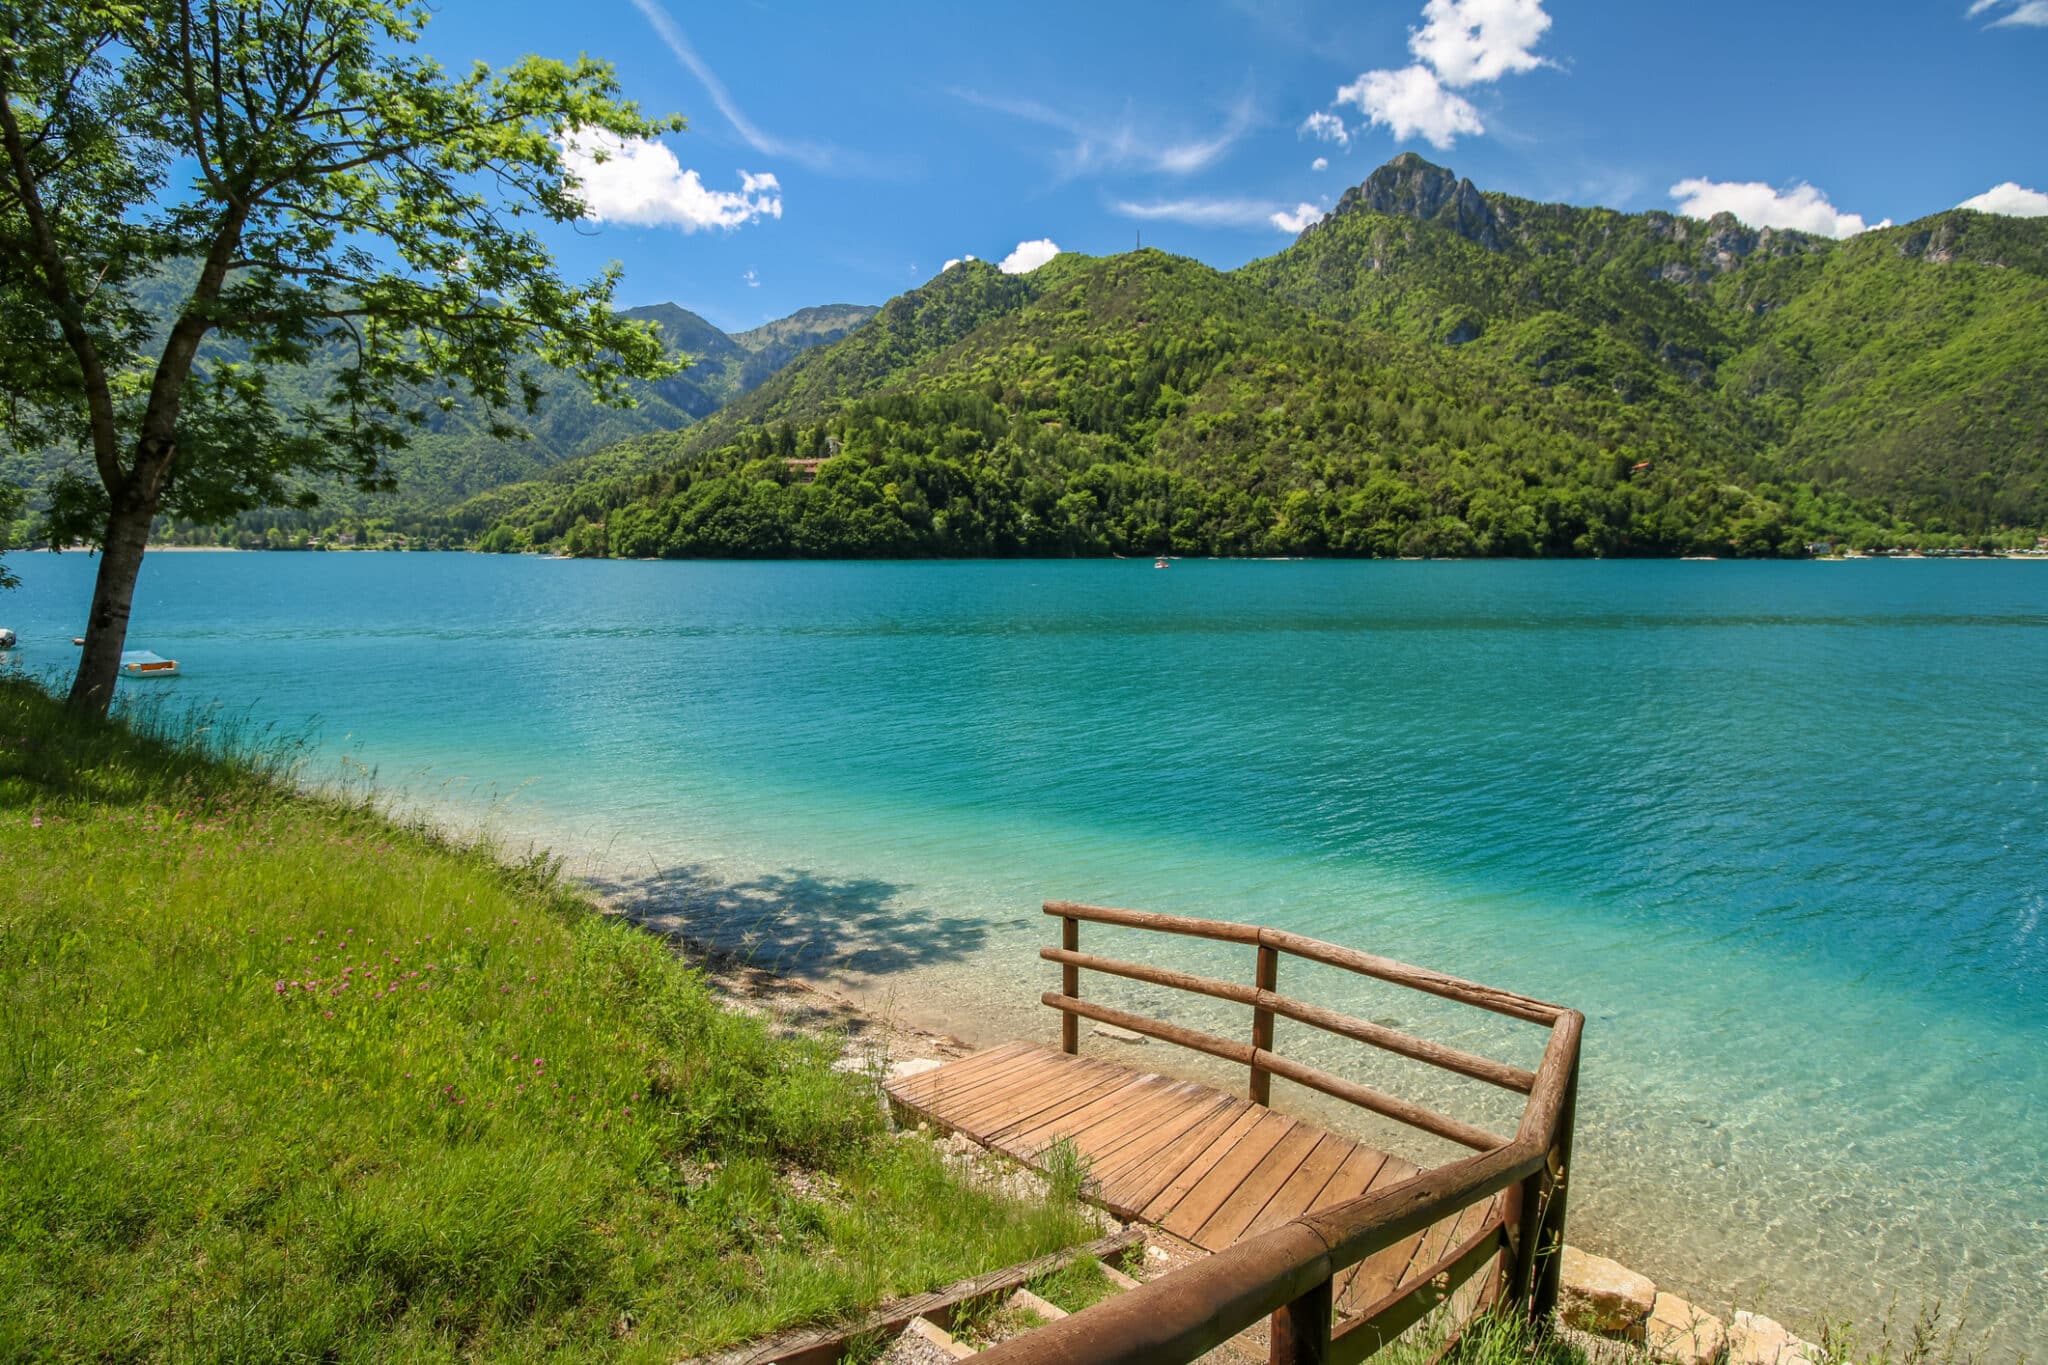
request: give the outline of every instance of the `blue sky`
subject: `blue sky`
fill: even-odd
[[[450,65],[585,51],[614,62],[629,92],[651,111],[684,113],[691,127],[655,148],[629,148],[590,173],[597,220],[556,236],[565,265],[580,274],[622,260],[624,304],[673,300],[734,331],[818,302],[881,302],[968,255],[1029,265],[1058,249],[1107,254],[1144,242],[1228,268],[1284,248],[1292,231],[1397,152],[1413,148],[1490,188],[1534,198],[1628,208],[1730,209],[1746,219],[1837,233],[1917,217],[1971,200],[2005,212],[2048,212],[2048,0],[1730,0],[1705,8],[1647,0],[1184,0],[1180,3],[822,3],[815,0],[493,0],[450,0],[428,29],[424,47]]]

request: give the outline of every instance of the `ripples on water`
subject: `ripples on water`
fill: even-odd
[[[2007,1355],[2048,1336],[2048,1159],[2040,1133],[2048,1096],[2048,820],[2042,801],[2048,737],[2048,566],[2028,564],[1328,564],[618,565],[452,556],[160,555],[146,567],[133,643],[181,658],[180,697],[218,699],[289,727],[319,716],[326,739],[430,798],[509,792],[497,818],[594,852],[607,877],[662,896],[698,930],[738,924],[767,959],[803,965],[846,954],[873,976],[910,972],[1010,1027],[1044,985],[1037,901],[1054,895],[1272,922],[1580,1006],[1589,1016],[1575,1236],[1715,1298],[1865,1315],[1968,1285],[1973,1313]],[[26,586],[1,604],[35,664],[65,665],[93,566],[78,556],[17,556]],[[1301,976],[1297,988],[1450,1040],[1532,1061],[1531,1035],[1352,980]],[[1282,1043],[1485,1119],[1498,1100],[1300,1034]]]

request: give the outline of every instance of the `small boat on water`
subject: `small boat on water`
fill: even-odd
[[[121,656],[120,671],[123,677],[154,677],[175,675],[178,668],[177,661],[164,658],[151,651],[142,650],[138,651],[124,651]]]
[[[1156,569],[1165,569],[1170,567],[1170,561],[1163,556],[1156,559],[1153,567]]]

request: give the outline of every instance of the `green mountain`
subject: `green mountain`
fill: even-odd
[[[1788,554],[1819,538],[1869,546],[2028,543],[2048,521],[2048,224],[1956,211],[1842,242],[1736,223],[1543,204],[1488,193],[1410,153],[1381,168],[1280,254],[1227,273],[1152,250],[1099,259],[1066,254],[1024,277],[972,262],[955,266],[689,430],[645,436],[458,507],[453,524],[488,548],[559,547],[618,555],[1293,554]]]
[[[2042,475],[2048,400],[2041,387],[2048,356],[2048,224],[1958,210],[1844,241],[1745,227],[1726,214],[1703,223],[1661,213],[1629,215],[1485,195],[1412,154],[1385,166],[1283,254],[1245,268],[1247,279],[1321,315],[1471,349],[1545,383],[1611,388],[1622,401],[1656,403],[1678,421],[1706,424],[1753,477],[1810,481],[1880,503],[1915,523],[1941,522],[1969,531],[2048,522]]]
[[[269,532],[300,533],[331,527],[375,527],[432,533],[440,510],[502,484],[536,478],[561,462],[638,437],[688,427],[765,381],[802,352],[841,339],[877,311],[859,304],[812,307],[746,332],[731,335],[675,303],[628,309],[624,316],[656,323],[669,352],[689,356],[689,368],[663,381],[630,385],[637,406],[621,409],[594,405],[577,382],[552,371],[536,371],[544,395],[536,412],[524,420],[531,439],[507,440],[494,436],[479,413],[465,406],[431,417],[425,429],[389,462],[398,486],[393,494],[366,494],[334,483],[315,486],[320,506],[306,511],[272,509],[249,514],[228,530],[229,538],[247,540]],[[85,466],[82,455],[66,451],[10,452],[0,448],[0,476],[33,491],[64,465]],[[328,374],[317,365],[280,376],[279,384],[311,394],[324,387]],[[219,527],[166,528],[172,538],[212,542],[221,536]],[[176,306],[167,289],[164,308]]]

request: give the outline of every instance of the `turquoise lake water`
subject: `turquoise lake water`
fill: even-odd
[[[164,693],[319,737],[321,775],[345,755],[393,792],[569,852],[578,871],[785,968],[844,974],[982,1038],[1053,1026],[1035,998],[1056,976],[1032,954],[1054,936],[1037,903],[1055,896],[1268,922],[1577,1006],[1589,1015],[1572,1236],[1725,1308],[1732,1299],[1800,1322],[1825,1307],[1866,1318],[1969,1287],[1969,1317],[2003,1360],[2048,1338],[2048,564],[1388,563],[623,564],[449,555],[161,554],[147,561],[129,641],[181,660]],[[0,599],[24,668],[69,668],[95,562],[73,554],[11,556],[24,586]],[[1525,1062],[1541,1042],[1533,1029],[1349,979],[1298,974],[1297,992]],[[1512,1124],[1499,1099],[1282,1029],[1281,1048],[1441,1103],[1467,1117]],[[1242,953],[1084,937],[1088,945],[1249,979]],[[1242,1018],[1183,1005],[1177,1017],[1237,1034]],[[1136,1003],[1151,997],[1091,981],[1088,993]]]

